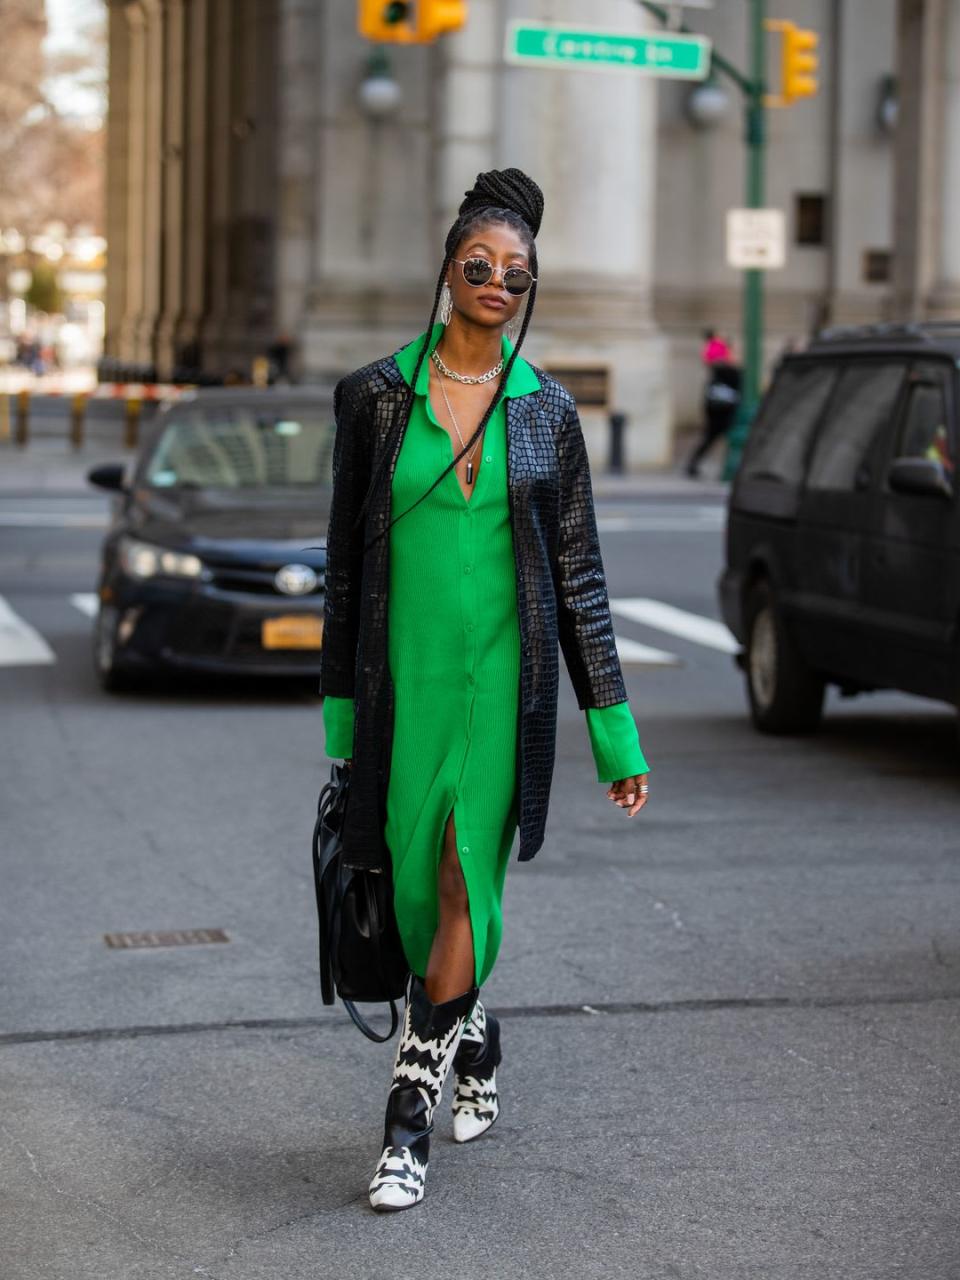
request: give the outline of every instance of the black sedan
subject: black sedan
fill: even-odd
[[[334,431],[330,389],[201,391],[160,412],[132,467],[110,464],[91,469],[87,480],[118,495],[103,547],[94,640],[94,663],[103,688],[116,690],[155,670],[316,677],[322,644],[325,535],[329,512]]]

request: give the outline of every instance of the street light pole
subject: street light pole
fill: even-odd
[[[743,373],[741,399],[734,425],[729,436],[723,479],[731,480],[736,471],[747,435],[759,402],[763,367],[764,281],[762,270],[748,269],[744,271],[742,328],[743,334]],[[746,208],[757,209],[764,207],[765,185],[766,118],[765,104],[766,84],[765,27],[766,0],[750,0],[750,74],[744,92],[746,163]]]
[[[744,139],[746,150],[746,208],[764,208],[766,131],[766,63],[765,24],[767,0],[747,0],[749,7],[749,75],[744,75],[736,67],[714,50],[711,54],[711,67],[730,78],[741,90],[744,100]],[[735,473],[760,397],[763,357],[763,271],[755,269],[746,269],[743,282],[742,320],[743,375],[740,404],[734,425],[729,435],[723,478],[730,481]],[[668,10],[651,0],[638,0],[641,6],[664,24],[668,19]],[[684,24],[681,31],[689,30]]]

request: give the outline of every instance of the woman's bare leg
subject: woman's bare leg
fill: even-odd
[[[438,876],[439,921],[429,957],[425,983],[427,995],[433,1003],[438,1004],[459,996],[473,986],[475,969],[472,931],[467,890],[459,858],[453,810],[447,818]]]

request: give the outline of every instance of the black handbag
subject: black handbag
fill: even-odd
[[[333,1004],[338,994],[357,1027],[370,1039],[381,1043],[392,1038],[399,1024],[397,1001],[404,996],[409,969],[399,937],[393,906],[393,889],[390,868],[373,870],[346,865],[341,834],[348,796],[350,767],[333,762],[330,779],[320,791],[317,816],[313,834],[312,853],[319,931],[319,961],[323,1004]],[[369,1026],[356,1008],[356,1003],[389,1001],[392,1021],[388,1033],[380,1035]]]

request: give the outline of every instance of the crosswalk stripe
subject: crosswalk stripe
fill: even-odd
[[[740,649],[739,643],[723,623],[675,607],[660,601],[646,598],[614,598],[609,601],[612,612],[628,619],[726,653],[737,653]]]
[[[57,661],[54,652],[36,629],[15,613],[4,598],[0,595],[0,666],[9,666],[51,664]]]
[[[624,517],[610,516],[597,518],[597,527],[599,532],[615,533],[626,532],[706,532],[714,534],[721,532],[723,528],[723,519],[694,519],[679,517]]]
[[[734,652],[740,647],[722,624],[676,608],[660,601],[642,598],[610,598],[612,613],[727,652]],[[0,595],[0,666],[47,664],[57,661],[54,652],[36,629],[15,613],[4,598]],[[618,654],[623,664],[653,666],[682,666],[682,659],[675,654],[617,634],[616,639]],[[99,607],[98,593],[94,592],[75,592],[68,595],[69,603],[87,618],[95,617]]]
[[[69,596],[70,600],[73,605],[88,617],[95,617],[99,608],[98,594],[94,592],[88,593],[74,593]]]
[[[106,528],[109,523],[109,517],[100,513],[88,512],[59,512],[52,510],[48,512],[36,511],[0,511],[0,526],[15,527],[59,528],[90,528],[95,529]]]
[[[640,643],[629,638],[616,635],[615,638],[619,657],[622,663],[642,665],[660,665],[669,666],[680,665],[680,659],[674,654],[649,646]]]

